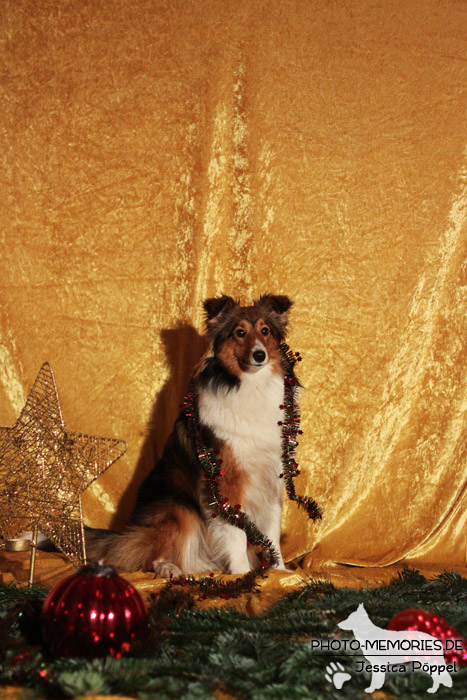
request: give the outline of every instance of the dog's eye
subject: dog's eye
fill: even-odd
[[[240,338],[242,338],[246,336],[246,332],[244,329],[240,328],[235,331],[235,335]]]
[[[269,329],[267,327],[263,327],[261,330],[261,334],[264,336],[270,335],[269,334]]]

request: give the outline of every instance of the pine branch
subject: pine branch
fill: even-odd
[[[29,642],[28,627],[38,630],[38,611],[45,595],[41,591],[0,586],[0,684],[15,684],[44,698],[69,697],[85,694],[125,694],[142,699],[215,698],[219,690],[233,698],[258,700],[332,697],[333,689],[325,679],[326,667],[334,658],[351,671],[355,658],[311,655],[310,639],[342,636],[336,624],[363,602],[372,620],[383,628],[396,612],[411,607],[419,607],[439,612],[463,634],[467,636],[467,580],[455,572],[445,572],[429,582],[415,570],[404,570],[397,579],[385,586],[364,589],[336,588],[331,582],[310,580],[259,616],[252,618],[243,613],[227,608],[198,609],[186,590],[173,589],[173,598],[151,612],[153,635],[132,656],[91,661],[74,658],[51,659],[41,645]],[[387,675],[384,692],[399,698],[415,699],[424,695],[431,682],[424,673]],[[467,668],[462,668],[453,678],[452,689],[439,688],[436,697],[464,700],[467,681]],[[353,674],[342,696],[350,699],[366,697],[363,691],[369,684],[369,674]]]

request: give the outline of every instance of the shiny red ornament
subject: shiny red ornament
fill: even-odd
[[[147,613],[145,605],[138,591],[127,581],[118,575],[115,568],[97,563],[81,567],[75,574],[59,582],[47,595],[42,608],[42,631],[43,639],[54,656],[72,656],[94,658],[109,655],[119,658],[124,653],[128,652],[134,643],[143,638],[147,630]]]
[[[435,637],[443,642],[445,659],[447,663],[452,663],[455,661],[459,666],[467,665],[467,640],[453,627],[443,618],[437,614],[420,609],[407,609],[396,614],[389,622],[387,626],[388,630],[415,630],[427,633]]]

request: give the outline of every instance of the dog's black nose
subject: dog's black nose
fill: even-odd
[[[261,363],[265,360],[266,356],[265,352],[261,350],[257,350],[253,352],[253,359],[254,359],[256,363]]]

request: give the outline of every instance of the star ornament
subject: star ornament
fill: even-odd
[[[49,363],[44,363],[41,368],[19,417],[13,427],[0,427],[0,546],[26,529],[38,528],[77,566],[85,562],[85,554],[81,495],[87,487],[126,452],[126,443],[121,440],[81,434],[67,431],[63,420],[53,372]]]

